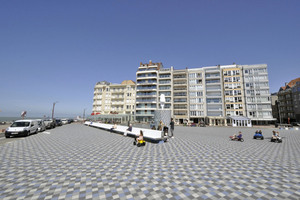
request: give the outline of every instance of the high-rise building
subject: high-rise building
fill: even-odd
[[[160,97],[163,93],[165,95],[165,99],[166,101],[164,107],[166,109],[172,109],[173,104],[172,100],[173,92],[172,90],[173,86],[172,79],[172,75],[173,67],[169,68],[160,68],[158,72],[159,85],[158,88],[159,93],[158,94]],[[159,103],[158,108],[161,108],[161,106]]]
[[[203,67],[204,72],[204,76],[205,90],[204,90],[206,106],[205,107],[205,114],[207,118],[207,123],[210,125],[224,125],[226,124],[226,120],[224,110],[223,85],[224,86],[223,82],[222,73],[222,68],[218,65],[219,66]]]
[[[197,68],[195,69],[188,69],[188,80],[189,87],[188,85],[189,107],[189,113],[190,121],[192,121],[195,123],[205,122],[206,112],[206,108],[205,110],[206,105],[205,96],[204,97],[205,91],[204,77],[204,72],[203,68]]]
[[[245,97],[246,115],[249,119],[250,118],[253,124],[263,124],[268,123],[275,120],[272,116],[271,100],[269,88],[269,84],[267,68],[267,64],[261,64],[259,65],[242,65],[243,73]]]
[[[223,66],[224,93],[225,101],[225,112],[227,117],[238,116],[246,116],[245,103],[245,99],[243,79],[243,75],[241,67],[234,65]]]
[[[159,70],[163,67],[162,63],[153,63],[150,60],[149,64],[145,64],[141,63],[136,74],[136,109],[135,116],[137,121],[149,121],[153,120],[154,112],[154,111],[158,109],[159,95]]]
[[[175,120],[182,124],[183,123],[185,123],[189,121],[189,108],[188,79],[188,72],[187,68],[182,70],[173,70],[173,109],[173,113],[172,113]]]

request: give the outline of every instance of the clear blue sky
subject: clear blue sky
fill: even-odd
[[[84,1],[70,0],[32,1],[0,0],[0,7],[0,96],[0,116],[19,116],[22,110],[26,110],[29,116],[50,116],[53,102],[57,101],[55,112],[55,116],[73,116],[82,115],[84,108],[89,115],[92,111],[93,93],[94,85],[99,81],[105,80],[116,84],[128,79],[135,80],[135,74],[140,62],[146,63],[150,60],[163,63],[164,67],[174,66],[175,69],[231,64],[234,62],[238,64],[268,64],[270,87],[271,92],[276,92],[284,83],[300,76],[299,64],[300,60],[300,0],[270,0],[233,1],[197,0],[193,1],[171,0],[140,0],[104,1],[94,0]]]

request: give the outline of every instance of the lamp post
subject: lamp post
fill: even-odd
[[[83,115],[83,123],[85,120],[85,112],[86,108],[84,108]]]
[[[55,104],[59,102],[57,101],[53,103],[52,114],[52,121],[54,118],[54,114]]]

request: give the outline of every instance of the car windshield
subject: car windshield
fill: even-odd
[[[13,127],[28,127],[30,124],[30,122],[15,122],[10,126]]]

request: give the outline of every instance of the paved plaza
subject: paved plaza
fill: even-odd
[[[14,139],[1,139],[0,148],[1,163],[0,168],[0,199],[142,199],[296,199],[300,199],[300,131],[292,130],[279,130],[284,143],[273,143],[269,141],[272,129],[267,128],[262,129],[266,140],[252,140],[255,128],[203,127],[175,127],[175,138],[161,144],[147,143],[145,147],[137,147],[132,145],[133,139],[128,137],[79,124],[70,124],[27,137]],[[243,131],[244,142],[229,141],[229,136],[239,131]]]

